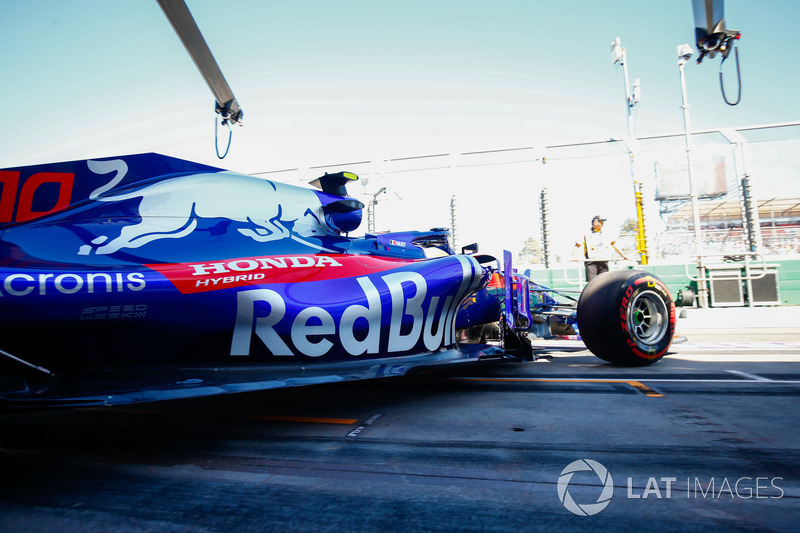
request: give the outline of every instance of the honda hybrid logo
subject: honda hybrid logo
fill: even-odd
[[[595,461],[588,459],[581,459],[570,463],[562,472],[559,478],[557,486],[558,494],[560,500],[567,510],[577,515],[584,516],[589,516],[594,515],[602,511],[610,502],[613,492],[614,486],[612,477],[605,467],[601,464]],[[579,504],[574,500],[569,491],[569,485],[576,472],[587,471],[594,472],[598,477],[603,486],[602,491],[594,502]]]

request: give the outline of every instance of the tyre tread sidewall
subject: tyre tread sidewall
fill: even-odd
[[[588,349],[598,357],[611,363],[629,366],[641,366],[651,364],[662,358],[669,348],[675,329],[675,308],[667,286],[653,275],[640,270],[619,270],[605,273],[595,278],[584,288],[579,299],[577,316],[580,335]],[[664,336],[650,353],[645,353],[636,343],[631,333],[627,331],[627,307],[636,296],[644,290],[651,290],[660,296],[666,306],[669,314],[667,328]],[[640,280],[645,277],[649,278],[644,286]]]

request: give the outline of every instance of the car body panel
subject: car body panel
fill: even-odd
[[[406,373],[413,366],[474,359],[494,350],[458,348],[454,325],[461,303],[486,284],[490,273],[469,255],[450,255],[444,230],[346,237],[341,228],[352,228],[364,205],[352,198],[216,169],[153,153],[1,170],[5,224],[0,227],[0,337],[4,354],[0,377],[23,376],[24,388],[9,387],[2,395],[6,400],[80,402],[104,398],[104,403],[185,396]],[[426,258],[425,246],[437,247],[440,257]],[[43,384],[31,389],[30,371]],[[86,378],[99,372],[106,376],[102,381]]]

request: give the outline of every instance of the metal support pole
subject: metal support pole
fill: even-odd
[[[542,244],[545,268],[549,268],[550,262],[549,214],[548,203],[548,192],[547,188],[543,188],[540,193],[541,226],[542,236]]]
[[[455,194],[451,194],[450,203],[451,233],[450,235],[452,248],[455,250],[458,250],[457,221],[457,198]]]
[[[746,231],[748,251],[756,253],[760,251],[761,244],[760,221],[758,211],[752,196],[749,175],[745,173],[742,178],[740,187],[741,191],[743,218],[743,225]]]
[[[648,261],[646,238],[643,224],[644,218],[642,211],[641,190],[636,178],[635,165],[635,152],[634,147],[636,143],[634,131],[633,110],[640,100],[638,78],[631,87],[627,63],[627,50],[621,45],[621,41],[618,36],[611,45],[612,59],[615,64],[620,64],[623,70],[626,99],[626,108],[629,140],[625,141],[629,156],[631,178],[633,185],[639,224],[639,229],[637,237],[637,250],[640,264],[647,265]]]
[[[741,176],[739,180],[739,194],[742,217],[742,229],[747,251],[757,254],[761,249],[761,237],[759,213],[752,195],[751,184],[751,177],[748,171],[748,164],[747,141],[741,134],[733,129],[718,130],[727,140],[733,144],[733,162],[737,179]]]
[[[626,107],[628,126],[628,130],[629,136],[633,137],[634,128],[632,111],[638,102],[639,98],[639,79],[635,81],[633,88],[631,88],[627,64],[627,56],[626,49],[621,46],[621,41],[618,36],[611,45],[612,57],[614,64],[619,64],[623,67],[624,82],[626,97]]]
[[[367,233],[375,233],[375,218],[374,214],[375,210],[375,200],[368,202],[367,211]]]
[[[222,116],[223,120],[238,123],[242,121],[243,112],[231,90],[188,8],[183,0],[157,0],[167,18],[189,54],[216,99],[216,112]]]
[[[374,233],[376,229],[375,216],[376,206],[378,202],[378,196],[388,191],[387,190],[386,186],[380,188],[377,192],[373,194],[368,204],[367,208],[368,230],[369,233]]]
[[[642,186],[639,182],[634,182],[634,186],[636,202],[637,216],[637,252],[639,253],[641,265],[648,265],[648,253],[645,235],[645,223],[643,207],[643,199]]]
[[[682,105],[685,129],[685,147],[687,159],[689,188],[693,219],[695,246],[695,250],[697,261],[698,285],[698,295],[700,307],[704,308],[708,307],[708,290],[706,282],[706,276],[702,253],[702,242],[698,199],[693,178],[691,150],[691,132],[688,101],[685,77],[685,64],[694,52],[688,44],[678,46],[679,66],[682,95]]]

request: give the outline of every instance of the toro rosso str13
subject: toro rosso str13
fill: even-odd
[[[406,374],[416,367],[508,357],[533,358],[527,334],[537,316],[575,315],[585,344],[599,357],[618,364],[637,365],[655,362],[667,352],[675,327],[674,306],[665,285],[651,275],[633,270],[615,272],[593,279],[570,312],[513,270],[508,253],[502,269],[493,257],[453,253],[446,230],[347,236],[360,226],[363,204],[347,195],[346,185],[358,177],[349,173],[327,174],[311,183],[316,189],[297,187],[156,154],[140,154],[100,160],[83,160],[0,170],[0,398],[5,406],[108,405],[199,396]]]

